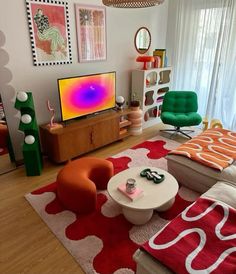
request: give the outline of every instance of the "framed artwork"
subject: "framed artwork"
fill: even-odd
[[[76,16],[77,38],[79,57],[79,62],[83,62],[96,61],[106,60],[106,12],[105,7],[97,6],[75,4]]]
[[[26,4],[28,21],[33,57],[33,61],[34,65],[39,66],[61,64],[67,64],[72,63],[71,50],[70,35],[69,30],[68,7],[68,3],[63,1],[43,0],[26,0]]]

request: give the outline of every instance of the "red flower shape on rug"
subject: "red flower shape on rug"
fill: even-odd
[[[115,158],[110,157],[106,159],[110,161],[113,163],[114,169],[114,174],[116,174],[128,168],[128,163],[131,162],[131,158],[127,157],[123,157]]]
[[[61,203],[57,197],[51,202],[47,205],[46,204],[45,211],[49,214],[56,214],[65,210],[65,208]],[[51,192],[55,193],[56,196],[57,195],[56,191],[57,188],[56,183],[55,181],[54,183],[52,183],[32,192],[32,194],[39,195],[47,192]]]
[[[107,201],[107,197],[103,194],[98,194],[97,208],[96,211],[88,215],[78,215],[77,219],[74,223],[67,227],[66,231],[66,235],[69,239],[74,240],[80,240],[88,236],[96,236],[100,239],[102,239],[103,244],[103,248],[99,254],[94,258],[93,265],[95,269],[98,273],[110,274],[121,268],[127,268],[135,270],[135,264],[132,258],[132,255],[139,246],[130,240],[129,236],[129,232],[133,225],[126,220],[122,214],[114,217],[108,217],[104,216],[101,212],[101,208],[103,204]],[[111,262],[111,260],[111,254],[113,258]]]
[[[118,269],[123,267],[135,270],[135,264],[132,258],[132,255],[139,246],[129,239],[129,232],[133,225],[126,220],[122,214],[114,217],[106,217],[101,212],[101,207],[108,200],[106,195],[100,193],[97,197],[97,210],[89,214],[76,214],[76,221],[67,227],[65,233],[67,238],[71,240],[81,240],[88,236],[96,236],[100,239],[102,239],[103,245],[103,249],[95,258],[93,262],[93,266],[98,273],[109,274],[114,272]],[[56,214],[63,211],[65,209],[57,197],[53,201],[46,206],[45,211],[49,214]],[[54,192],[56,195],[56,183],[53,183],[31,193],[34,194],[39,195],[46,192]],[[112,253],[113,259],[111,263],[110,256]]]
[[[159,140],[155,141],[146,141],[133,147],[132,149],[143,148],[145,148],[149,150],[150,151],[147,155],[148,158],[153,159],[158,159],[163,157],[167,155],[170,150],[165,149],[164,146],[166,143],[166,142]]]

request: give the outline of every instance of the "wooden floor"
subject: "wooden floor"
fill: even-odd
[[[14,168],[15,170],[15,164],[11,162],[10,157],[8,152],[7,154],[1,155],[0,156],[0,175],[4,173],[6,173],[13,170]]]
[[[24,198],[24,194],[55,181],[57,173],[62,167],[62,165],[54,165],[45,159],[45,165],[41,176],[29,177],[25,175],[24,167],[20,167],[13,171],[0,176],[0,188],[1,186],[0,196],[0,273],[9,274],[23,273],[38,274],[80,273],[84,273],[78,264],[44,223],[38,215]],[[105,158],[113,155],[159,134],[160,127],[157,126],[144,130],[143,135],[127,137],[124,141],[120,141],[85,155]],[[185,137],[184,139],[179,138],[180,142],[186,141]]]

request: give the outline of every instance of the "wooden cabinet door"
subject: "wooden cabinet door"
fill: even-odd
[[[65,133],[60,135],[57,147],[58,147],[59,161],[57,162],[62,162],[78,156],[87,152],[93,149],[92,138],[92,127],[90,126],[88,127],[84,127],[74,131],[66,132]]]
[[[98,124],[93,125],[92,133],[92,137],[93,147],[96,148],[100,147],[118,140],[119,136],[119,117],[113,117],[115,118],[105,120],[97,123]]]

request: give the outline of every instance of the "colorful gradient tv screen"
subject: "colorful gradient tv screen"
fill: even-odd
[[[81,76],[68,78],[58,79],[58,87],[60,99],[62,120],[65,121],[76,118],[113,108],[115,107],[116,80],[116,72],[108,72],[106,73],[87,75]]]

